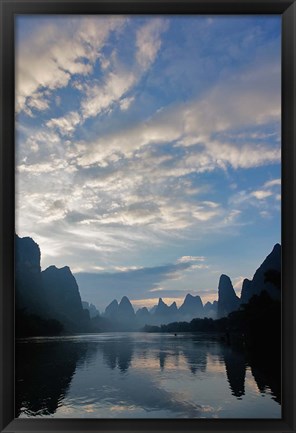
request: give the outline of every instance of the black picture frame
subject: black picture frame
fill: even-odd
[[[280,432],[291,433],[296,431],[295,422],[296,407],[295,402],[296,381],[295,366],[296,333],[295,326],[296,298],[295,294],[296,234],[295,228],[296,210],[296,84],[295,80],[296,46],[296,3],[291,0],[166,0],[117,0],[44,0],[0,0],[1,10],[0,35],[1,45],[1,121],[0,128],[1,138],[0,157],[1,165],[0,188],[1,209],[0,216],[0,279],[1,283],[0,314],[0,358],[1,362],[0,383],[0,432],[143,432],[185,432],[189,431],[208,432]],[[282,199],[282,285],[283,318],[282,325],[282,419],[275,420],[255,419],[210,419],[149,419],[145,420],[133,419],[116,420],[52,419],[14,419],[14,217],[15,213],[14,200],[14,178],[15,174],[14,149],[14,19],[17,14],[108,14],[280,14],[282,18]]]

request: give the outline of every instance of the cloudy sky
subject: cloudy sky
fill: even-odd
[[[281,124],[280,42],[281,26],[279,16],[33,16],[17,16],[16,42],[16,231],[18,236],[31,236],[41,247],[43,269],[54,263],[58,267],[69,265],[77,280],[83,299],[94,303],[101,309],[114,299],[127,295],[136,306],[153,306],[158,297],[179,304],[187,292],[200,295],[204,301],[216,299],[218,279],[221,273],[229,275],[239,295],[242,278],[252,276],[257,267],[280,239],[280,132]]]

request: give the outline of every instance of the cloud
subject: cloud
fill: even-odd
[[[58,194],[67,198],[68,207],[65,216],[65,222],[74,223],[89,223],[103,226],[112,225],[131,226],[148,226],[156,230],[174,230],[190,226],[196,221],[208,221],[218,216],[221,211],[219,204],[209,200],[197,200],[198,194],[204,191],[205,185],[198,187],[188,180],[182,179],[170,180],[168,184],[169,173],[164,169],[158,168],[156,155],[150,156],[156,162],[152,163],[149,156],[133,160],[121,160],[113,162],[104,168],[97,167],[78,169],[72,161],[73,145],[67,141],[58,140],[57,147],[48,146],[47,139],[53,134],[47,135],[44,130],[40,136],[39,131],[28,140],[28,148],[31,142],[38,145],[39,152],[37,156],[35,149],[32,155],[28,154],[25,160],[18,167],[19,173],[27,173],[27,180],[44,172],[53,174],[50,183],[55,182],[55,189]],[[48,184],[48,177],[45,182],[41,181],[35,188],[39,190],[41,203],[44,198],[44,190]],[[30,202],[30,190],[26,201]],[[174,206],[177,200],[179,207]],[[163,164],[160,157],[158,163]],[[166,157],[163,162],[168,162]]]
[[[127,294],[131,297],[142,297],[153,288],[157,288],[159,283],[165,280],[169,280],[177,278],[179,273],[190,267],[190,263],[182,263],[177,264],[171,264],[159,266],[152,268],[131,269],[126,271],[98,273],[75,273],[75,277],[79,285],[81,292],[85,299],[93,299],[97,296],[99,300],[104,298],[106,304],[112,301],[113,298],[120,298]]]
[[[76,112],[72,111],[63,117],[58,118],[54,118],[45,123],[47,127],[57,129],[63,135],[72,135],[75,130],[76,126],[80,123],[81,119],[81,118],[78,112]]]
[[[224,168],[228,165],[236,169],[255,167],[280,161],[280,146],[275,147],[263,142],[254,143],[252,138],[240,144],[216,139],[217,134],[235,129],[244,128],[251,125],[258,128],[271,122],[277,122],[280,118],[280,69],[272,63],[263,67],[253,67],[243,75],[234,75],[222,83],[218,84],[201,98],[182,104],[173,105],[157,112],[154,116],[147,120],[101,137],[90,142],[80,142],[78,147],[80,151],[77,156],[77,163],[82,166],[89,166],[95,164],[108,164],[108,159],[110,155],[118,153],[127,158],[131,158],[145,148],[165,143],[171,143],[177,148],[189,147],[188,154],[175,169],[179,169],[179,176],[194,171],[210,171],[216,168]]]
[[[117,267],[121,269],[116,271],[116,267],[102,272],[74,272],[83,298],[96,304],[100,304],[100,308],[105,307],[115,298],[119,301],[124,296],[128,296],[136,306],[137,304],[136,300],[142,301],[141,305],[148,306],[152,293],[164,298],[174,298],[179,304],[184,298],[187,293],[197,294],[203,297],[205,302],[215,294],[217,299],[217,282],[214,289],[205,289],[200,286],[200,282],[208,273],[208,267],[204,264],[196,265],[197,262],[204,261],[206,258],[199,256],[188,256],[187,260],[184,255],[181,262],[177,259],[174,263],[151,267],[139,267],[135,266]],[[192,271],[192,275],[188,274]]]
[[[48,98],[46,93],[36,92],[34,95],[27,98],[27,107],[25,108],[25,112],[30,116],[32,116],[32,109],[34,109],[40,111],[44,111],[48,109],[50,105],[50,102]]]
[[[134,96],[126,96],[141,79],[154,62],[161,45],[161,35],[167,28],[167,21],[162,19],[149,19],[148,22],[138,29],[136,36],[136,42],[135,61],[130,64],[123,64],[117,58],[116,52],[114,51],[105,67],[108,71],[99,84],[86,86],[86,95],[81,104],[82,115],[84,120],[90,117],[94,117],[102,113],[106,113],[110,112],[115,104],[119,103],[121,110],[127,110],[129,106],[134,99]]]
[[[259,200],[261,200],[271,196],[272,195],[273,195],[272,191],[266,190],[256,190],[258,191],[254,191],[250,194],[255,197]]]
[[[281,196],[278,191],[279,191],[279,187],[281,186],[281,179],[277,178],[279,179],[268,180],[270,181],[265,182],[262,188],[263,189],[256,190],[251,192],[250,195],[255,197],[258,200],[264,200],[271,197],[275,198],[275,200],[280,200]],[[266,216],[267,214],[266,212],[262,212],[262,216]]]
[[[262,166],[268,164],[279,163],[281,152],[280,148],[275,148],[266,144],[261,145],[246,144],[239,146],[230,143],[226,143],[215,141],[206,143],[206,150],[205,154],[208,155],[210,163],[221,168],[225,168],[229,165],[235,169],[243,168],[244,169]]]
[[[277,178],[279,179],[275,179],[265,182],[264,187],[268,188],[271,187],[276,186],[280,186],[281,184],[281,179]]]
[[[151,293],[158,292],[164,294],[168,297],[173,296],[179,300],[184,298],[187,292],[182,289],[171,286],[173,281],[182,279],[186,272],[191,269],[196,271],[196,261],[205,261],[204,257],[183,256],[174,263],[152,267],[123,267],[118,271],[110,270],[107,272],[98,272],[94,273],[76,272],[75,277],[78,283],[83,297],[92,301],[98,303],[98,299],[104,299],[104,307],[116,297],[119,301],[123,295],[128,295],[130,299],[147,299],[151,298]],[[210,291],[200,291],[203,295],[208,295]],[[204,264],[201,269],[207,268]]]
[[[122,71],[110,72],[109,74],[105,79],[102,85],[89,86],[86,92],[86,96],[82,102],[81,107],[83,118],[85,119],[96,116],[104,111],[106,112],[111,108],[113,104],[118,102],[133,86],[136,82],[136,78],[133,72],[126,71],[120,70]]]
[[[66,87],[74,75],[86,76],[92,73],[95,62],[100,57],[100,52],[107,40],[111,32],[119,32],[126,22],[125,17],[115,17],[109,18],[101,17],[67,18],[57,17],[54,22],[44,24],[41,29],[34,32],[31,37],[18,41],[16,53],[16,106],[17,112],[24,111],[32,115],[32,109],[39,110],[44,110],[49,107],[48,97],[54,90]]]
[[[157,18],[149,21],[137,31],[136,38],[136,45],[137,49],[136,58],[138,64],[144,72],[151,66],[154,61],[161,46],[161,34],[167,30],[168,26],[168,20]]]
[[[134,101],[135,99],[134,95],[133,97],[128,97],[121,99],[120,104],[120,109],[124,111],[126,111]]]
[[[280,161],[280,68],[277,48],[273,44],[268,55],[260,57],[257,45],[267,50],[267,37],[257,40],[258,34],[248,50],[242,52],[242,34],[235,40],[226,30],[227,20],[211,35],[212,29],[220,20],[207,27],[202,17],[196,20],[154,17],[74,17],[47,19],[32,27],[28,17],[26,37],[17,40],[17,101],[18,105],[16,167],[16,228],[20,235],[31,235],[41,246],[43,268],[53,263],[59,266],[69,265],[72,270],[108,274],[103,282],[110,283],[110,274],[127,275],[138,278],[145,290],[143,297],[151,290],[162,290],[169,298],[180,297],[179,288],[192,292],[198,288],[212,286],[206,281],[207,264],[200,259],[216,244],[239,235],[243,242],[245,225],[252,224],[252,217],[273,218],[278,213],[280,194],[280,179],[272,179]],[[159,273],[145,270],[164,261],[174,263]],[[248,188],[242,180],[252,172]],[[249,23],[242,33],[251,34]],[[224,36],[222,42],[218,38],[222,28]],[[237,186],[234,191],[229,188],[230,183]]]
[[[177,263],[187,263],[199,261],[203,262],[205,261],[205,257],[201,256],[181,256],[177,261]]]
[[[278,191],[281,183],[280,179],[273,179],[265,182],[259,189],[251,190],[243,190],[239,191],[230,197],[229,202],[230,206],[235,206],[239,208],[239,212],[242,213],[246,209],[251,207],[258,208],[259,214],[262,218],[271,218],[274,214],[279,212],[280,210],[278,203],[281,197]]]

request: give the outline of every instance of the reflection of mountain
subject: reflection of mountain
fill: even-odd
[[[154,411],[164,411],[173,415],[189,417],[200,417],[202,413],[203,409],[199,402],[189,403],[181,397],[183,392],[187,391],[180,386],[179,390],[180,396],[176,396],[173,391],[169,392],[155,379],[154,372],[160,371],[164,374],[171,371],[173,365],[178,370],[179,358],[186,360],[188,368],[193,374],[199,372],[204,372],[206,368],[206,357],[207,349],[205,344],[199,348],[197,342],[192,338],[181,339],[178,343],[178,338],[170,338],[161,338],[151,342],[140,342],[136,339],[130,338],[125,338],[122,340],[113,339],[105,342],[101,342],[98,346],[98,350],[103,352],[103,356],[104,364],[116,373],[116,371],[123,371],[122,366],[127,374],[122,378],[126,380],[121,383],[120,387],[116,387],[116,400],[120,402],[120,407],[131,407],[135,406],[144,408],[148,413]],[[133,364],[138,365],[142,365],[142,369],[133,369]],[[107,382],[106,389],[108,390],[114,384]],[[182,368],[185,362],[180,362]],[[115,406],[113,411],[116,416]],[[178,375],[174,378],[178,381]],[[157,364],[152,361],[158,360]],[[195,350],[198,354],[193,354]],[[100,389],[103,387],[100,383]],[[157,365],[158,369],[154,370]],[[106,373],[106,381],[108,376],[109,377]],[[100,399],[104,398],[100,395]]]
[[[244,354],[240,352],[234,350],[234,349],[227,346],[224,346],[222,350],[223,358],[225,365],[226,372],[231,391],[234,396],[240,399],[245,393],[245,384],[246,366],[246,362]]]
[[[166,359],[168,356],[167,352],[162,350],[159,350],[158,355],[159,363],[161,371],[162,370],[164,370],[166,361]]]
[[[94,417],[108,414],[117,418],[121,412],[114,412],[116,408],[120,411],[134,407],[141,408],[148,412],[159,411],[163,413],[186,417],[201,417],[205,403],[203,388],[215,394],[216,381],[211,379],[219,375],[222,380],[218,380],[217,385],[220,390],[223,382],[223,395],[230,401],[229,387],[234,399],[249,398],[245,391],[245,382],[246,360],[244,352],[227,345],[216,338],[209,338],[203,335],[171,336],[173,335],[143,337],[139,334],[106,334],[102,336],[75,337],[74,342],[67,339],[43,342],[39,341],[17,343],[16,388],[16,413],[29,416],[38,416],[65,415],[63,408],[67,410],[73,408],[83,413],[84,407],[91,410]],[[280,402],[278,396],[280,379],[268,365],[252,358],[248,362],[258,387],[263,394],[271,388],[275,401]],[[186,399],[192,391],[195,396],[194,400]],[[195,381],[192,387],[185,384]],[[225,370],[229,388],[225,379]],[[112,412],[104,412],[110,410],[111,406]]]
[[[207,365],[207,354],[208,350],[205,344],[200,342],[194,342],[194,340],[190,340],[186,345],[183,350],[183,354],[188,364],[190,370],[194,375],[198,372],[205,372]]]
[[[126,338],[123,342],[113,341],[108,341],[101,345],[105,362],[107,366],[113,370],[118,367],[121,372],[126,372],[130,366],[132,361],[134,346],[132,339]]]
[[[281,403],[281,369],[280,356],[270,353],[248,353],[248,360],[246,359],[246,355],[242,349],[222,345],[222,356],[221,360],[225,365],[227,377],[232,394],[240,400],[245,394],[245,386],[246,368],[249,364],[253,376],[259,391],[264,394],[265,392],[269,390],[273,396],[273,398],[276,402]]]
[[[253,354],[253,355],[250,361],[251,371],[260,392],[264,393],[268,390],[270,390],[273,396],[273,398],[276,402],[281,403],[281,361],[280,356],[275,356],[271,353],[263,355]]]
[[[19,415],[21,408],[25,408],[27,415],[47,415],[54,414],[59,404],[65,396],[68,390],[78,362],[86,358],[87,350],[87,344],[77,344],[63,341],[65,342],[52,342],[28,344],[29,343],[18,343],[16,347],[16,416]]]

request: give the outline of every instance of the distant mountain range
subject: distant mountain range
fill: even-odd
[[[124,323],[128,321],[129,327],[132,323],[156,325],[179,321],[190,321],[194,318],[213,318],[213,319],[225,317],[230,313],[238,309],[240,305],[248,302],[254,295],[259,294],[264,290],[273,298],[280,299],[280,287],[277,287],[277,281],[280,282],[281,262],[281,246],[277,243],[271,252],[256,271],[252,280],[244,279],[242,292],[240,299],[236,294],[229,276],[222,274],[220,277],[218,287],[218,301],[208,302],[204,305],[199,295],[194,296],[188,293],[179,309],[174,301],[171,305],[167,305],[160,297],[157,305],[156,305],[149,310],[145,307],[141,308],[135,313],[131,303],[125,295],[118,305],[118,300],[114,300],[107,306],[103,317]],[[126,314],[123,313],[122,305],[124,302],[125,306]]]
[[[82,301],[82,305],[83,309],[88,310],[91,319],[100,315],[100,313],[99,311],[94,304],[86,302],[87,301]]]
[[[212,303],[207,302],[204,306],[200,296],[187,294],[181,306],[178,308],[175,302],[168,306],[160,297],[157,305],[149,310],[145,307],[138,309],[136,313],[128,297],[123,296],[120,302],[115,299],[107,307],[101,315],[94,305],[84,301],[82,302],[77,283],[69,267],[58,268],[51,266],[41,272],[39,246],[29,237],[21,238],[16,235],[15,240],[16,251],[15,258],[16,292],[16,311],[31,315],[36,315],[46,320],[54,319],[61,323],[65,332],[88,332],[102,330],[134,330],[139,329],[145,325],[157,325],[180,321],[188,322],[195,318],[221,318],[238,309],[242,303],[246,303],[255,295],[266,290],[271,297],[280,299],[281,247],[278,243],[256,271],[252,280],[244,280],[240,299],[236,294],[230,278],[222,273],[220,277],[218,287],[218,300]]]
[[[160,297],[158,303],[158,304],[151,308],[150,311],[145,307],[139,309],[135,312],[130,300],[125,296],[121,299],[120,303],[115,299],[107,306],[102,316],[112,320],[113,323],[117,322],[122,323],[125,327],[142,326],[146,324],[151,324],[156,325],[169,323],[173,321],[189,321],[197,317],[203,318],[206,317],[210,317],[214,318],[216,316],[217,302],[207,304],[207,308],[204,308],[201,298],[198,296],[192,296],[191,294],[187,294],[182,305],[178,308],[175,301],[171,305],[167,305]]]

